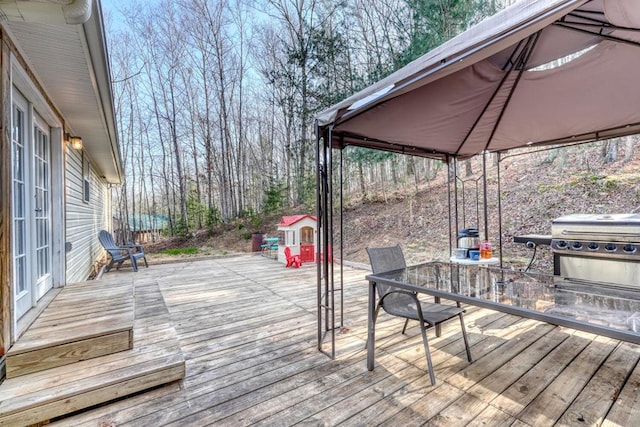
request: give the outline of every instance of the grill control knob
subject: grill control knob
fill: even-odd
[[[572,245],[571,245],[574,250],[578,250],[582,249],[583,246],[581,242],[575,241],[577,242],[573,242]]]
[[[589,243],[588,248],[590,250],[596,250],[600,247],[599,246],[597,243],[593,242],[590,242],[592,243]]]
[[[607,243],[605,246],[605,251],[612,252],[616,251],[617,247],[615,244],[611,243]]]
[[[557,241],[556,246],[557,244],[557,248],[562,249],[566,249],[568,246],[568,242],[567,242],[563,240],[559,240],[561,241]]]
[[[636,252],[636,246],[632,244],[627,244],[623,246],[623,251],[627,253],[632,253]]]

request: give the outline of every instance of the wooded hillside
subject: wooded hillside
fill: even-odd
[[[314,136],[314,114],[385,76],[496,11],[505,2],[494,0],[350,0],[332,1],[308,0],[215,1],[205,0],[162,1],[156,2],[120,2],[121,7],[107,12],[107,26],[116,112],[126,180],[117,193],[118,215],[135,228],[142,214],[166,216],[171,234],[183,235],[238,218],[267,214],[292,206],[311,206],[315,203]],[[391,177],[392,182],[426,179],[437,171],[438,165],[426,160],[414,160],[356,150],[345,152],[345,166],[352,178],[347,191],[366,193]]]
[[[382,1],[342,0],[337,2],[276,0],[215,2],[205,0],[163,1],[155,3],[129,3],[107,16],[116,108],[126,180],[117,191],[118,215],[135,228],[146,215],[162,215],[168,219],[169,234],[186,237],[228,234],[239,238],[238,247],[244,248],[252,232],[273,230],[280,214],[315,213],[314,114],[388,74],[513,1],[473,0],[400,0]],[[637,209],[635,174],[637,136],[514,157],[508,152],[500,164],[502,187],[497,189],[497,165],[491,159],[488,174],[490,223],[489,238],[498,241],[497,202],[502,201],[505,248],[515,233],[548,233],[551,219],[570,212],[631,212]],[[347,259],[365,260],[363,249],[366,244],[404,242],[414,260],[448,257],[446,180],[447,166],[441,162],[350,147],[342,152]],[[474,187],[480,178],[481,167],[478,158],[460,164],[458,184],[463,198],[458,218],[461,226],[481,226]],[[522,251],[520,263],[526,261],[527,252]],[[227,239],[223,247],[235,246]]]
[[[488,184],[489,238],[495,250],[499,252],[498,195],[501,203],[502,220],[503,261],[506,268],[526,268],[532,257],[533,251],[513,242],[513,236],[524,234],[550,234],[552,220],[561,216],[576,213],[610,214],[640,212],[640,153],[630,149],[638,146],[638,136],[625,143],[598,142],[544,151],[509,153],[500,163],[500,194],[497,190],[497,165],[488,161]],[[381,173],[386,177],[379,186],[369,186],[366,194],[356,191],[346,196],[343,210],[344,240],[344,260],[368,264],[365,247],[401,244],[410,264],[436,259],[445,260],[449,258],[447,186],[446,166],[442,163],[429,179],[421,179],[418,185],[413,177],[393,183],[390,162],[373,169],[373,173]],[[161,243],[158,248],[171,246],[200,247],[199,255],[247,252],[251,250],[250,235],[242,237],[242,228],[234,227],[221,228],[212,236],[202,233],[195,238]],[[475,187],[470,184],[481,178],[481,161],[477,158],[470,161],[471,175],[462,177],[466,184],[465,209],[460,205],[458,215],[461,226],[482,226],[483,206],[476,206]],[[540,246],[530,270],[548,273],[552,272],[552,256],[549,248]],[[256,226],[264,233],[274,236],[280,216],[263,216]],[[340,255],[340,233],[336,232],[334,244],[335,257]],[[284,211],[283,214],[314,213],[300,208]],[[462,184],[458,180],[459,202],[462,203]],[[339,215],[336,211],[335,230],[339,231]],[[477,208],[482,219],[477,219]]]
[[[525,268],[530,261],[533,252],[522,245],[513,243],[513,236],[525,234],[551,234],[551,220],[561,216],[576,213],[610,214],[640,212],[640,155],[632,149],[638,145],[640,139],[636,136],[623,143],[599,142],[545,151],[514,152],[515,156],[506,155],[500,163],[500,194],[497,190],[497,167],[489,161],[488,179],[489,239],[499,251],[498,196],[501,204],[503,250],[505,267]],[[445,260],[449,258],[448,217],[446,174],[443,168],[431,184],[415,192],[411,183],[395,191],[379,191],[367,202],[351,201],[344,214],[345,232],[345,260],[368,262],[364,247],[400,243],[405,250],[409,264],[435,259]],[[480,222],[476,215],[475,187],[467,183],[465,208],[460,207],[458,214],[460,225],[483,227],[482,197],[480,197]],[[548,247],[539,247],[531,269],[551,272],[552,258]],[[473,159],[470,164],[474,173],[464,179],[471,183],[480,178],[481,168],[480,159]],[[458,187],[461,194],[460,181]]]

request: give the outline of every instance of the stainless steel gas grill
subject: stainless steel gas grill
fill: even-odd
[[[606,282],[640,290],[640,214],[616,214],[606,215],[584,214],[572,214],[555,219],[552,223],[552,238],[551,245],[554,255],[554,274],[565,278],[583,280],[591,282]]]

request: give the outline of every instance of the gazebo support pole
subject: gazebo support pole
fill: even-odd
[[[328,190],[327,203],[327,214],[329,226],[327,232],[327,237],[323,259],[323,263],[326,279],[327,287],[326,291],[327,295],[326,307],[327,321],[330,316],[330,322],[327,323],[327,332],[331,332],[331,358],[335,359],[335,285],[334,281],[332,252],[333,242],[333,215],[334,211],[333,202],[333,139],[332,128],[330,128],[327,151],[327,186]]]
[[[501,180],[500,171],[501,153],[497,151],[496,155],[497,157],[496,161],[497,165],[497,181],[498,203],[498,216],[499,238],[499,250],[500,268],[503,269],[503,253],[502,230],[502,220],[501,197]]]
[[[316,210],[317,226],[316,249],[316,255],[315,259],[319,261],[319,255],[321,251],[320,247],[323,243],[322,235],[324,230],[324,223],[325,219],[321,208],[324,198],[324,188],[322,184],[322,177],[323,171],[321,159],[321,141],[325,138],[321,137],[317,119],[315,122],[316,146]],[[322,352],[322,274],[322,266],[317,262],[317,349]]]
[[[456,246],[457,244],[457,233],[459,232],[458,209],[458,199],[457,178],[458,174],[457,167],[457,158],[452,158],[453,165],[453,169],[454,199],[455,220]],[[449,179],[451,182],[451,177],[449,174]],[[449,210],[451,216],[451,209],[450,211]],[[464,205],[463,208],[464,210]]]
[[[321,137],[319,133],[319,128],[316,121],[316,171],[317,201],[318,247],[316,252],[317,272],[317,305],[318,327],[318,350],[335,359],[335,333],[336,329],[335,308],[335,287],[333,265],[333,255],[332,250],[333,240],[332,165],[332,149],[333,135],[331,126]],[[328,353],[322,346],[327,333],[331,333],[331,348]],[[342,312],[342,295],[341,297],[341,314]]]
[[[447,165],[447,179],[448,187],[447,185],[448,193],[448,218],[449,240],[450,251],[449,255],[451,256],[453,252],[453,248],[452,225],[452,206],[451,199],[452,195],[451,186],[451,159],[448,155],[446,159]]]
[[[485,235],[484,233],[485,240],[489,240],[488,214],[488,210],[487,183],[487,170],[486,163],[487,153],[483,151],[482,157],[483,163],[482,161],[483,173],[483,189],[484,223],[484,229]]]
[[[343,156],[344,148],[340,152],[340,289],[340,325],[341,331],[344,326],[344,312],[343,308],[344,300],[344,272],[343,268],[344,252],[344,242],[343,211],[343,195],[344,189]],[[341,146],[344,147],[344,141],[341,141]]]

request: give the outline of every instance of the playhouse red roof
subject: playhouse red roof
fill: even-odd
[[[311,215],[306,214],[302,214],[300,215],[284,216],[282,217],[278,226],[290,226],[300,221],[305,218],[310,218],[315,221],[316,221],[316,217]]]

